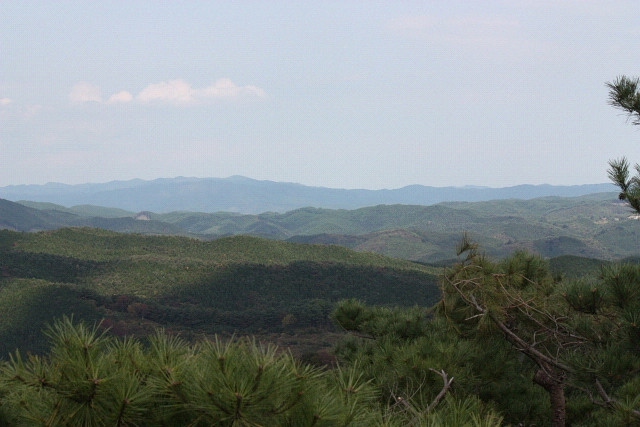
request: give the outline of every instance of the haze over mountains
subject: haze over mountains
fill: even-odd
[[[138,179],[125,181],[71,185],[56,183],[40,185],[15,185],[0,187],[0,198],[15,201],[23,200],[53,203],[69,207],[79,205],[96,205],[137,212],[142,211],[165,213],[176,211],[209,212],[233,212],[247,214],[256,214],[266,212],[285,212],[305,207],[318,207],[330,209],[353,209],[384,204],[425,205],[458,201],[473,202],[503,199],[530,199],[548,196],[575,197],[589,194],[616,191],[616,187],[611,184],[594,184],[573,186],[523,185],[501,188],[477,187],[435,187],[412,185],[396,189],[371,190],[361,189],[341,189],[305,186],[300,184],[257,180],[240,176],[234,176],[227,178],[169,178],[147,181]]]

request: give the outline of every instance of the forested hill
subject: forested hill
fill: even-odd
[[[359,253],[339,246],[307,245],[242,236],[229,237],[207,242],[186,237],[121,234],[103,230],[75,228],[35,233],[21,233],[0,229],[0,359],[18,347],[25,351],[40,351],[44,342],[42,332],[45,325],[62,316],[73,314],[77,320],[98,321],[103,319],[115,334],[143,335],[160,326],[191,336],[206,334],[251,333],[267,334],[308,330],[327,332],[332,327],[328,317],[338,300],[353,298],[377,305],[409,306],[416,303],[427,308],[439,300],[438,270],[413,263],[369,253]]]
[[[450,201],[462,201],[469,202],[499,199],[528,199],[550,196],[573,197],[594,193],[615,191],[613,184],[600,184],[573,186],[525,185],[501,188],[477,187],[433,187],[413,185],[397,189],[369,190],[357,189],[338,189],[306,186],[298,184],[258,180],[237,176],[228,178],[175,178],[171,179],[116,181],[107,183],[71,185],[52,183],[41,185],[20,185],[0,187],[0,198],[16,201],[23,200],[54,203],[66,206],[87,205],[107,206],[136,212],[149,210],[158,213],[181,211],[216,212],[221,211],[256,214],[266,212],[284,212],[309,206],[333,209],[352,209],[383,204],[429,205]]]
[[[464,232],[469,232],[492,257],[503,257],[519,249],[526,249],[550,258],[565,255],[570,255],[610,260],[639,255],[640,226],[627,205],[618,201],[615,193],[601,193],[573,198],[549,197],[526,200],[499,200],[469,203],[457,202],[428,206],[406,205],[382,205],[351,210],[304,208],[284,213],[268,213],[258,214],[176,212],[161,214],[150,212],[132,212],[86,205],[69,208],[49,203],[0,201],[0,227],[20,231],[35,231],[70,227],[92,227],[131,233],[184,235],[206,239],[242,234],[296,242],[340,245],[359,251],[375,252],[389,256],[424,262],[437,262],[451,258],[454,249]]]

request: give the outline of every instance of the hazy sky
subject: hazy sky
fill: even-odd
[[[625,155],[640,163],[640,129],[607,104],[606,82],[621,74],[640,75],[640,2],[591,0],[365,1],[190,1],[47,1],[0,1],[0,185],[54,182],[75,183],[182,176],[223,178],[231,175],[340,188],[395,188],[412,184],[447,186],[477,185],[499,187],[521,184],[582,184],[607,182],[607,160]]]

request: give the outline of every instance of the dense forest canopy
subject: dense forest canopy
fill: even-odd
[[[317,350],[316,340],[328,348],[330,341],[312,339],[314,332],[332,332],[332,327],[328,317],[336,302],[345,298],[357,298],[372,304],[409,305],[433,305],[438,299],[437,268],[369,253],[361,253],[337,246],[297,244],[245,236],[238,236],[209,241],[173,236],[143,236],[84,228],[35,233],[0,232],[1,282],[0,305],[3,315],[0,319],[0,359],[18,347],[25,350],[43,352],[47,345],[40,331],[55,319],[69,313],[91,322],[103,319],[103,325],[117,335],[145,335],[160,326],[195,337],[210,334],[257,333],[278,334],[303,331],[308,337],[304,340]]]

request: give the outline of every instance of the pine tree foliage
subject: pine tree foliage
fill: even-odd
[[[619,76],[611,82],[606,83],[606,85],[609,89],[609,104],[625,112],[633,125],[640,125],[640,79],[623,76]]]
[[[99,332],[99,328],[76,324],[67,318],[53,324],[49,332],[53,346],[48,357],[14,355],[0,369],[0,421],[12,426],[254,426],[369,426],[382,423],[383,419],[377,403],[379,394],[356,366],[327,371],[297,362],[290,354],[248,339],[229,341],[216,340],[192,345],[160,331],[145,345],[133,339],[117,340]]]
[[[483,422],[516,425],[640,425],[640,266],[627,264],[605,267],[598,276],[559,283],[550,273],[547,261],[535,255],[520,251],[501,261],[492,261],[482,254],[477,244],[465,236],[458,247],[459,263],[446,271],[442,280],[442,301],[433,308],[394,309],[368,306],[356,300],[342,301],[332,318],[352,335],[335,348],[339,359],[349,364],[358,364],[364,373],[381,392],[381,400],[392,413],[404,417],[405,425],[474,425],[470,419],[460,419],[465,411]]]
[[[350,365],[358,366],[366,377],[381,391],[381,403],[388,409],[386,413],[388,422],[400,419],[403,426],[462,425],[501,425],[502,417],[470,391],[484,381],[490,382],[489,378],[479,379],[474,376],[469,361],[476,360],[477,350],[467,341],[457,340],[447,329],[446,324],[435,318],[428,310],[418,307],[407,309],[395,309],[367,306],[356,300],[347,300],[340,303],[333,316],[337,323],[353,334],[338,345],[336,352],[340,359]]]
[[[616,108],[621,110],[626,114],[633,125],[640,125],[640,79],[621,76],[606,84],[609,90],[609,104]],[[626,157],[609,161],[609,165],[608,176],[613,183],[620,188],[619,199],[628,202],[635,212],[640,213],[640,165],[636,164],[634,167],[636,173],[632,178],[630,175],[630,165]]]
[[[445,274],[443,281],[443,299],[437,307],[437,315],[447,319],[461,338],[472,339],[488,348],[498,341],[508,343],[512,349],[529,359],[530,365],[522,365],[536,384],[547,392],[551,412],[547,419],[551,425],[559,426],[571,423],[585,425],[600,425],[604,419],[619,422],[640,424],[639,389],[633,386],[638,383],[640,339],[640,268],[636,265],[622,265],[602,270],[601,278],[564,283],[555,283],[543,259],[531,254],[517,253],[502,262],[492,262],[480,254],[472,243],[463,241],[461,255],[467,255],[460,263]]]

